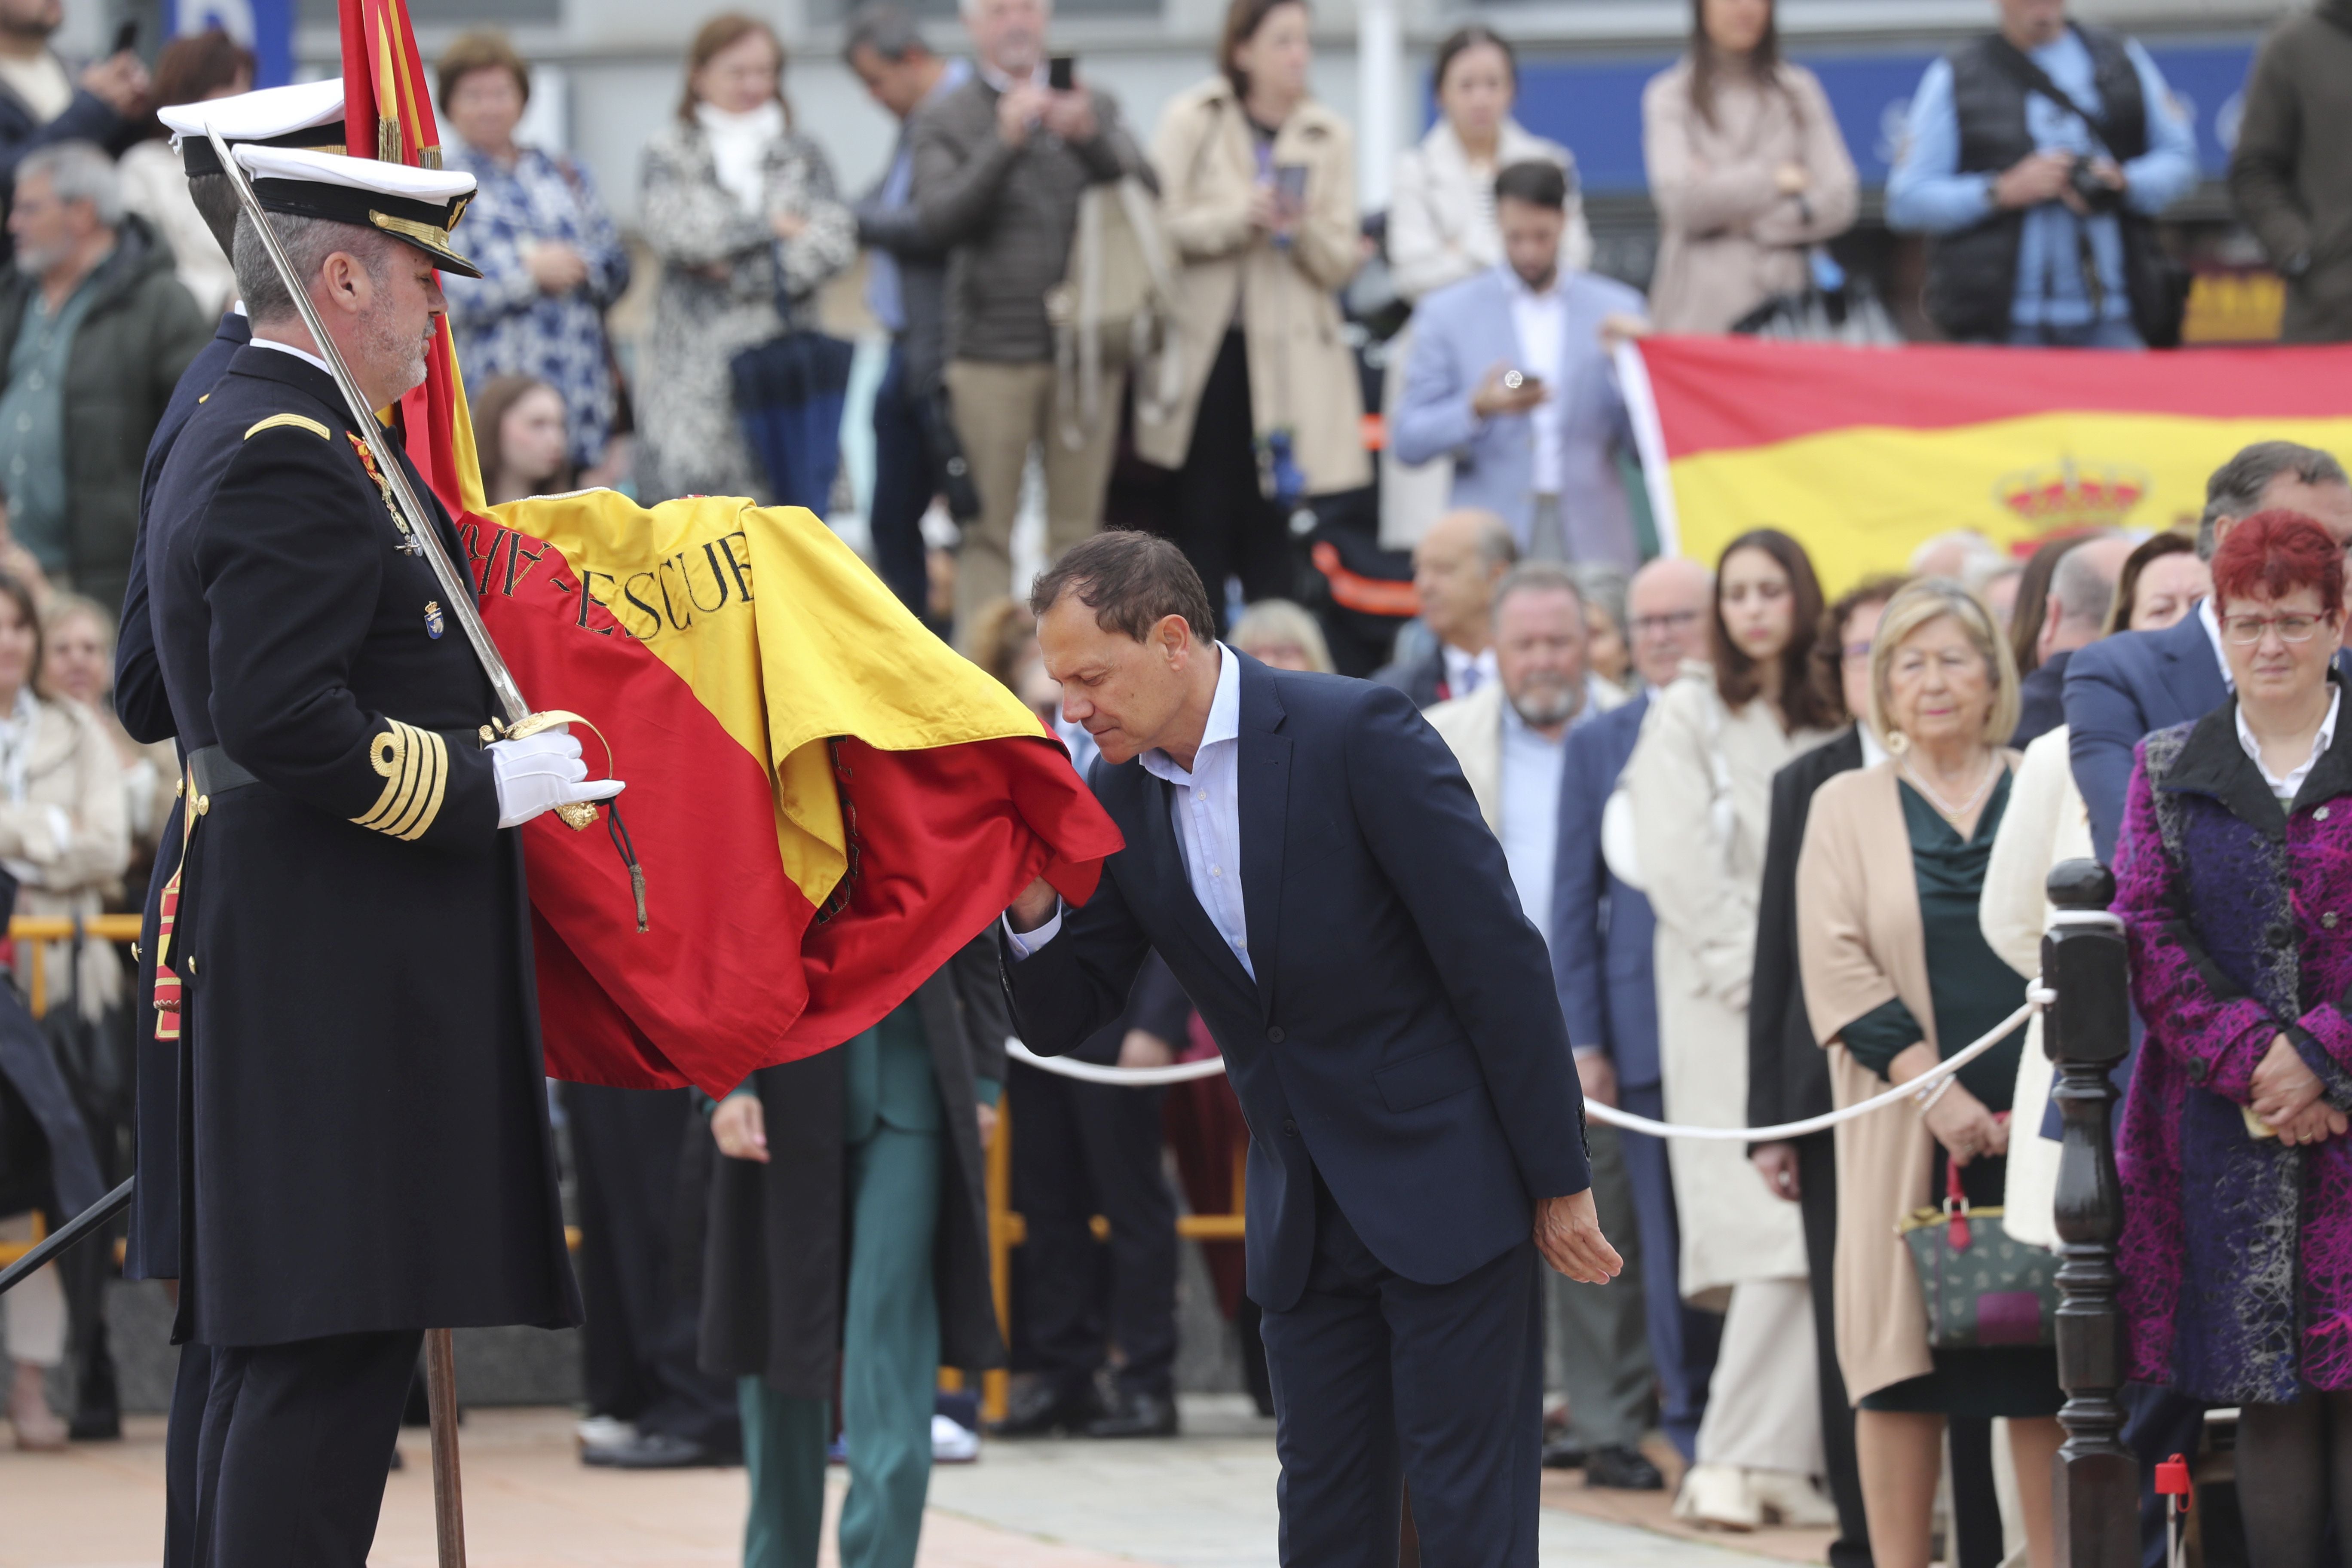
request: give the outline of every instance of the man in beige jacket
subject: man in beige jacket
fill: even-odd
[[[1502,843],[1512,880],[1528,919],[1549,943],[1566,733],[1575,722],[1623,702],[1622,695],[1586,669],[1584,605],[1573,574],[1558,563],[1528,562],[1514,566],[1496,585],[1491,607],[1496,678],[1426,710],[1425,717],[1453,751],[1487,825]],[[1637,1490],[1660,1490],[1664,1478],[1637,1447],[1649,1424],[1653,1371],[1637,1263],[1609,1287],[1584,1286],[1563,1278],[1547,1285],[1549,1344],[1569,1402],[1567,1434],[1544,1450],[1547,1466],[1581,1466],[1591,1485]],[[1633,1191],[1615,1130],[1598,1124],[1589,1129],[1596,1201],[1607,1233],[1630,1239],[1637,1230]]]

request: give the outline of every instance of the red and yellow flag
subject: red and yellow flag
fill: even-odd
[[[1870,573],[1902,571],[1916,546],[1942,531],[1972,528],[2003,549],[2030,551],[2045,534],[2098,525],[2155,530],[2195,523],[2210,472],[2249,442],[2293,439],[2352,458],[2352,348],[2218,350],[2155,353],[1920,345],[1892,349],[1778,342],[1745,338],[1649,338],[1621,361],[1663,545],[1710,563],[1737,533],[1757,526],[1779,526],[1805,542],[1832,593]]]
[[[646,1089],[696,1085],[722,1096],[752,1069],[825,1049],[876,1024],[1041,874],[1073,901],[1084,901],[1121,838],[1044,725],[997,682],[945,647],[810,512],[703,497],[646,509],[604,489],[488,507],[456,357],[446,331],[436,336],[425,382],[400,406],[407,453],[460,527],[487,626],[533,707],[584,715],[575,731],[592,765],[628,781],[620,813],[644,877],[648,925],[641,931],[617,829],[572,832],[547,815],[524,828],[541,1011],[550,1073],[573,1080]],[[402,0],[341,0],[350,152],[437,165],[438,140],[414,36]]]

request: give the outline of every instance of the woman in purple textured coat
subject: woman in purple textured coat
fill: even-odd
[[[2231,700],[2198,721],[2151,733],[2141,744],[2116,858],[2117,901],[2131,943],[2134,995],[2148,1027],[2126,1107],[2118,1151],[2126,1204],[2120,1260],[2131,1376],[2241,1410],[2237,1479],[2253,1568],[2305,1568],[2318,1560],[2331,1501],[2337,1520],[2352,1523],[2352,1144],[2346,1138],[2352,1091],[2352,731],[2330,664],[2343,626],[2344,555],[2320,525],[2298,514],[2271,510],[2237,522],[2216,552],[2207,626],[2218,635],[2235,689]]]

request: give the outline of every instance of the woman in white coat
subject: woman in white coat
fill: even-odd
[[[1495,216],[1493,185],[1497,171],[1517,163],[1538,159],[1558,163],[1570,173],[1567,225],[1561,238],[1560,263],[1564,269],[1586,267],[1593,248],[1568,148],[1526,131],[1510,116],[1517,89],[1516,59],[1508,43],[1485,26],[1472,25],[1457,29],[1439,46],[1432,79],[1439,117],[1420,143],[1401,154],[1393,179],[1385,245],[1391,278],[1401,298],[1414,305],[1430,293],[1500,264],[1503,253]],[[1446,508],[1453,467],[1447,458],[1407,466],[1384,450],[1381,459],[1381,543],[1389,548],[1410,548]],[[1398,406],[1413,331],[1410,323],[1385,344],[1384,410]]]
[[[1772,775],[1791,759],[1832,737],[1838,710],[1810,670],[1823,595],[1804,549],[1785,533],[1765,528],[1738,536],[1717,566],[1710,661],[1691,663],[1660,695],[1625,772],[1639,879],[1656,916],[1655,960],[1664,1111],[1674,1123],[1736,1127],[1747,1124],[1747,1017]],[[1833,1524],[1835,1517],[1811,1482],[1823,1468],[1816,1358],[1803,1237],[1797,1208],[1768,1190],[1736,1142],[1674,1140],[1668,1150],[1682,1225],[1681,1289],[1693,1304],[1726,1310],[1722,1342],[1677,1515],[1720,1527],[1747,1530],[1774,1516],[1785,1523]]]

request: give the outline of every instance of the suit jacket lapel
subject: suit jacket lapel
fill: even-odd
[[[1270,671],[1246,656],[1234,655],[1241,660],[1241,718],[1236,781],[1244,911],[1249,947],[1262,1007],[1271,1013],[1277,961],[1287,795],[1292,768],[1292,742],[1278,731],[1285,716]]]

